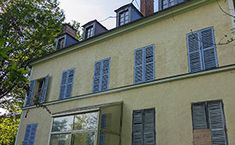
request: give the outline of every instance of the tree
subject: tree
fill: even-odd
[[[10,113],[15,112],[18,107],[21,107],[23,103],[24,97],[28,89],[28,77],[30,72],[30,68],[29,64],[32,60],[42,56],[52,51],[48,44],[53,44],[56,36],[61,32],[62,28],[62,24],[64,20],[64,14],[62,10],[58,7],[59,3],[55,0],[1,0],[0,3],[0,81],[0,108],[7,109]]]
[[[13,116],[9,117],[5,116],[6,117],[1,116],[3,117],[0,117],[0,144],[3,145],[14,145],[15,138],[20,120],[19,116],[11,117]]]

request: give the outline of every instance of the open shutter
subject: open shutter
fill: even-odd
[[[110,70],[110,59],[107,59],[102,61],[103,64],[102,67],[103,65],[102,70],[102,79],[101,90],[104,91],[108,89],[109,80]]]
[[[66,91],[67,80],[68,72],[66,71],[64,71],[62,75],[61,81],[60,92],[60,99],[65,99],[65,95]]]
[[[141,110],[139,111],[133,111],[133,120],[132,135],[132,145],[144,145],[143,142],[144,144],[143,135],[144,132],[143,127],[144,122],[143,117],[143,111]]]
[[[50,78],[49,75],[45,77],[43,82],[42,89],[40,94],[40,98],[38,99],[40,99],[40,103],[44,103],[46,101],[46,97],[48,88],[49,78]]]
[[[154,50],[153,46],[149,46],[145,48],[145,76],[144,74],[145,78],[145,81],[149,81],[154,79]]]
[[[147,109],[149,110],[144,110],[144,145],[154,145],[156,144],[155,137],[155,110],[153,109]]]
[[[66,89],[65,98],[67,98],[71,96],[72,89],[73,83],[74,74],[74,70],[73,69],[66,72],[68,73],[67,77],[67,82]]]
[[[192,109],[193,124],[193,128],[196,129],[206,129],[208,128],[206,116],[206,108],[205,103],[201,103],[199,104],[193,104]]]
[[[143,62],[144,54],[144,49],[137,49],[139,50],[135,50],[135,61],[134,76],[134,81],[135,83],[139,83],[143,81],[144,80],[143,75],[144,60]]]
[[[26,130],[24,138],[23,145],[34,145],[35,141],[36,134],[37,124],[28,124],[26,128]]]
[[[227,145],[227,139],[225,129],[225,121],[224,116],[223,107],[221,102],[211,102],[209,103],[208,104],[209,121],[212,137],[212,141],[213,145]]]
[[[98,88],[100,88],[101,78],[102,62],[96,62],[95,65],[94,75],[93,86],[93,92],[99,92],[100,89]]]
[[[32,104],[32,102],[35,88],[36,84],[36,80],[32,80],[30,83],[30,88],[29,89],[28,96],[26,98],[26,102],[25,106],[33,105]]]
[[[205,28],[207,29],[203,29],[200,33],[201,33],[202,49],[204,64],[204,68],[205,70],[210,69],[217,67],[217,58],[216,51],[215,40],[213,30],[212,28]]]
[[[104,129],[108,128],[107,127],[107,115],[106,114],[102,114],[101,117],[101,129],[100,136],[99,145],[105,145],[105,134]]]
[[[199,34],[196,32],[192,32],[188,34],[187,35],[187,41],[188,53],[189,69],[190,72],[197,72],[202,70],[201,51],[200,53],[200,43]]]

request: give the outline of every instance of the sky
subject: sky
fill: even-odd
[[[64,10],[66,19],[65,21],[68,22],[72,22],[70,21],[75,20],[78,22],[82,25],[92,20],[96,19],[103,24],[106,28],[110,29],[115,27],[116,23],[115,22],[115,18],[112,18],[102,22],[101,21],[106,19],[107,17],[116,15],[114,11],[115,10],[122,6],[131,2],[133,0],[59,0],[60,4],[60,8]],[[140,4],[140,0],[137,0],[132,3],[139,9]],[[157,4],[155,1],[155,11],[157,8]]]

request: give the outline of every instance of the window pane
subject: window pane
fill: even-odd
[[[98,123],[98,112],[94,112],[92,113],[80,114],[75,116],[74,123],[74,129],[77,130],[84,130],[93,129],[97,129]]]
[[[58,135],[52,135],[51,138],[50,145],[70,145],[70,141],[71,135],[69,134],[62,134]]]
[[[94,132],[88,132],[84,133],[80,133],[74,134],[72,136],[72,144],[70,145],[95,145],[96,137],[96,133]]]
[[[106,108],[101,108],[101,121],[100,119],[101,130],[104,131],[104,130],[110,132],[118,134],[120,133],[120,126],[121,110],[121,105],[114,105],[116,106],[104,107]]]
[[[63,117],[55,118],[53,122],[52,131],[52,132],[56,132],[67,131],[71,130],[73,125],[73,116],[66,116],[68,117]]]
[[[99,145],[120,145],[120,137],[118,135],[109,133],[104,133],[100,134],[100,136]]]

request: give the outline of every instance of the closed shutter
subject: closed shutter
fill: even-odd
[[[187,35],[187,40],[188,54],[189,68],[190,72],[197,72],[202,70],[202,63],[200,47],[200,41],[199,34],[197,32],[193,32],[188,34]]]
[[[93,84],[93,92],[96,92],[108,90],[109,85],[110,69],[110,58],[106,59],[99,61],[95,63],[94,77]]]
[[[99,145],[105,145],[105,134],[104,129],[108,128],[107,127],[107,115],[106,114],[102,114],[101,117],[101,129],[100,136]]]
[[[215,43],[213,29],[211,28],[206,28],[208,29],[204,29],[199,33],[201,33],[202,49],[204,64],[204,68],[205,70],[209,69],[214,68],[217,66],[216,53]]]
[[[145,110],[144,113],[144,145],[154,145],[156,144],[155,137],[155,113],[154,109],[148,109],[150,110]]]
[[[67,86],[66,91],[65,98],[67,98],[71,96],[72,89],[73,85],[74,71],[75,70],[69,70],[68,73],[67,79],[67,83],[66,88]]]
[[[143,73],[144,61],[143,62],[144,54],[144,49],[139,49],[135,51],[135,61],[134,76],[134,82],[137,83],[142,82],[144,79]]]
[[[34,95],[35,88],[36,84],[36,80],[32,80],[30,83],[30,88],[29,89],[28,96],[26,98],[26,102],[25,106],[29,106],[32,105],[32,102]]]
[[[28,124],[26,128],[26,130],[24,138],[23,145],[34,145],[35,141],[36,134],[37,124]]]
[[[211,102],[209,103],[208,104],[208,109],[209,119],[209,123],[211,131],[212,137],[212,141],[213,145],[227,145],[227,139],[225,129],[225,122],[223,109],[222,102]]]
[[[51,77],[47,76],[44,78],[44,79],[41,92],[40,95],[40,99],[39,97],[40,103],[44,103],[46,101],[46,97],[48,88],[49,78]]]
[[[147,110],[142,110],[134,111],[133,114],[133,122],[132,139],[132,145],[155,145],[156,143],[155,135],[156,137],[155,128],[155,110],[153,109],[145,109]]]
[[[208,128],[206,116],[206,107],[205,103],[200,103],[202,104],[193,104],[192,109],[193,126],[194,129],[204,129]]]
[[[93,92],[99,92],[100,89],[99,88],[101,81],[101,77],[102,63],[100,62],[96,62],[95,65],[94,75],[93,86]]]
[[[148,46],[145,50],[145,81],[149,81],[154,79],[154,50],[153,46]]]
[[[134,111],[133,114],[133,125],[132,129],[133,127],[132,132],[132,145],[143,145],[144,141],[143,136],[144,132],[143,127],[144,122],[143,117],[143,111],[141,110],[139,111]]]
[[[67,82],[68,72],[66,71],[64,71],[62,75],[61,81],[60,92],[60,99],[65,99],[66,88]]]
[[[102,78],[101,91],[104,91],[108,89],[109,80],[110,70],[110,59],[105,59],[107,60],[103,60],[102,63],[103,63],[102,68]]]

